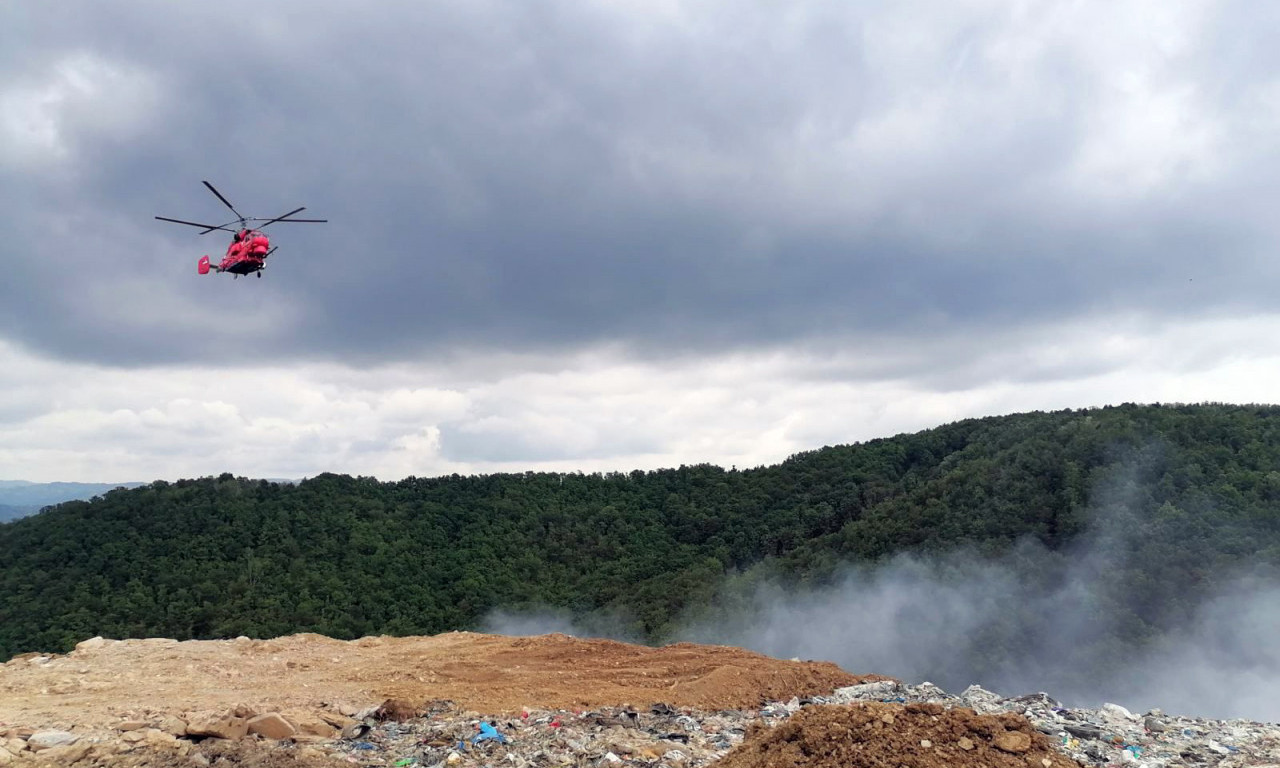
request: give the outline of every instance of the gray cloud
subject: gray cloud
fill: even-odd
[[[24,107],[8,128],[26,141],[4,157],[15,204],[2,215],[19,253],[0,299],[0,333],[53,355],[118,364],[332,358],[364,363],[468,349],[565,349],[609,342],[655,352],[736,348],[820,339],[904,339],[965,334],[1124,310],[1151,315],[1274,310],[1274,230],[1259,213],[1274,187],[1275,128],[1267,12],[1228,3],[1120,13],[1113,33],[1098,35],[1091,23],[1104,6],[1052,4],[1023,17],[998,8],[892,4],[850,7],[818,2],[749,10],[718,3],[651,8],[570,4],[383,4],[371,10],[282,3],[265,10],[234,3],[215,12],[135,1],[108,11],[86,2],[23,12],[3,61],[6,102]],[[227,286],[193,275],[193,258],[225,243],[150,220],[156,214],[201,220],[224,215],[198,182],[207,177],[245,210],[269,216],[303,203],[332,225],[275,229],[281,247],[265,280]]]

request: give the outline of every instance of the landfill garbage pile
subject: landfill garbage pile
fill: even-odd
[[[1138,715],[1117,704],[1107,703],[1096,709],[1066,707],[1043,692],[1008,699],[974,685],[955,696],[930,683],[912,685],[886,680],[837,689],[826,701],[832,703],[871,702],[903,704],[932,703],[948,708],[970,708],[981,714],[1022,714],[1038,732],[1052,740],[1060,752],[1085,765],[1110,765],[1137,768],[1195,767],[1236,768],[1244,766],[1268,766],[1280,768],[1280,725],[1244,720],[1218,720],[1168,715],[1157,709]]]
[[[725,768],[872,768],[940,768],[944,766],[1006,768],[1075,768],[1076,764],[1122,766],[1129,768],[1280,766],[1280,727],[1258,723],[1169,717],[1155,711],[1139,717],[1112,703],[1097,710],[1065,708],[1043,693],[1007,699],[973,685],[957,697],[927,683],[916,686],[888,680],[836,689],[831,695],[777,702],[750,709],[706,711],[655,703],[648,707],[599,707],[586,710],[525,710],[517,714],[485,715],[442,700],[419,705],[392,699],[347,716],[333,712],[329,720],[348,723],[330,737],[298,731],[286,717],[258,715],[245,722],[233,712],[212,715],[199,727],[212,733],[175,736],[162,730],[166,722],[129,724],[130,729],[113,737],[20,729],[0,732],[0,765],[149,768],[224,766],[287,768],[354,765],[429,768],[470,768],[483,766],[605,768],[696,768],[713,765]]]
[[[458,707],[452,701],[434,701],[418,707],[404,700],[390,700],[357,713],[332,737],[260,727],[264,714],[246,721],[231,712],[208,715],[198,732],[175,737],[164,720],[126,723],[129,730],[113,734],[0,729],[1,765],[98,767],[257,766],[264,768],[343,765],[392,766],[564,766],[665,765],[694,768],[712,763],[742,741],[750,723],[780,722],[802,707],[797,701],[754,710],[698,711],[657,703],[648,708],[610,707],[585,710],[526,710],[516,714],[484,715]],[[286,728],[292,726],[287,717],[277,717]],[[246,723],[255,723],[251,733]]]
[[[1018,714],[978,715],[966,709],[948,711],[938,704],[888,704],[816,705],[796,699],[751,710],[700,711],[656,703],[645,709],[616,707],[577,711],[524,711],[517,715],[485,717],[442,700],[417,707],[406,701],[392,700],[358,713],[334,740],[298,733],[286,739],[270,739],[259,733],[232,739],[234,731],[203,739],[177,738],[152,728],[127,731],[125,740],[35,734],[26,738],[40,742],[38,749],[16,753],[23,764],[87,767],[257,766],[264,768],[349,765],[439,768],[504,765],[516,768],[666,766],[673,768],[697,768],[714,764],[742,768],[881,765],[939,768],[942,764],[994,768],[1078,768]],[[227,723],[235,718],[229,712],[220,722]]]

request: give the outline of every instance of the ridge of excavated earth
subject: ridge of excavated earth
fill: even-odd
[[[465,708],[486,713],[516,712],[525,707],[565,709],[623,705],[647,706],[655,701],[705,710],[750,708],[769,701],[824,694],[838,688],[882,677],[853,675],[828,662],[783,661],[737,648],[681,643],[655,648],[598,639],[580,639],[558,634],[521,638],[456,631],[429,637],[369,637],[347,642],[313,634],[299,634],[268,640],[175,641],[167,639],[89,640],[67,655],[22,654],[0,667],[0,723],[36,727],[109,728],[134,711],[173,712],[229,709],[241,704],[259,711],[316,709],[338,700],[359,708],[392,698],[413,701],[448,699]]]

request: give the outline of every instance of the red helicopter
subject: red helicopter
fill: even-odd
[[[222,261],[216,265],[211,263],[209,256],[202,256],[198,263],[198,273],[204,275],[211,271],[232,273],[235,277],[255,273],[260,279],[266,258],[277,249],[271,246],[269,239],[261,230],[274,223],[326,223],[324,219],[301,219],[289,218],[306,209],[301,207],[272,219],[266,219],[242,216],[224,196],[207,181],[203,181],[204,185],[225,205],[236,215],[237,219],[226,224],[212,225],[158,216],[154,218],[164,221],[202,228],[202,235],[217,230],[232,232],[234,237]],[[264,222],[256,226],[250,226],[251,222]]]

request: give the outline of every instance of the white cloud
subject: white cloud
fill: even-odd
[[[300,477],[330,471],[394,479],[408,475],[537,470],[631,470],[704,462],[745,467],[773,463],[799,451],[924,429],[961,418],[1124,402],[1267,402],[1280,390],[1280,315],[1251,320],[1221,319],[1157,326],[1133,317],[1013,332],[969,342],[957,337],[876,354],[874,345],[782,350],[646,361],[603,350],[566,356],[535,370],[503,357],[453,366],[438,362],[359,369],[333,365],[217,370],[116,370],[41,359],[11,346],[1,347],[0,436],[0,463],[11,478],[119,481],[196,476],[227,471],[253,477]]]

